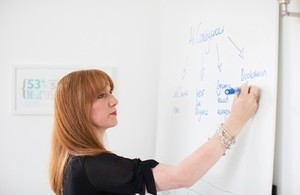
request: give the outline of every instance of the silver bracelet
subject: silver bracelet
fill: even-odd
[[[217,133],[221,138],[221,140],[223,144],[226,149],[230,149],[230,148],[235,142],[235,135],[223,124],[221,124],[218,129],[217,132]]]

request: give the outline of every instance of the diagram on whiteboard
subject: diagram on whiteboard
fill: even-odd
[[[258,0],[254,1],[247,7],[235,0],[224,2],[212,1],[169,1],[165,3],[163,8],[162,37],[160,69],[159,103],[156,156],[158,161],[167,164],[176,165],[190,154],[216,132],[218,125],[226,121],[230,113],[234,94],[225,93],[226,89],[233,89],[240,86],[244,83],[261,87],[261,96],[259,109],[255,116],[251,119],[237,139],[237,142],[206,175],[190,188],[160,192],[164,195],[177,195],[181,194],[190,195],[226,195],[269,194],[272,184],[273,160],[275,133],[275,124],[277,81],[277,42],[276,33],[267,35],[262,33],[276,29],[278,24],[270,22],[276,15],[276,2],[266,1],[262,3]],[[253,15],[253,10],[264,5],[275,12],[266,16],[265,10],[257,9]]]

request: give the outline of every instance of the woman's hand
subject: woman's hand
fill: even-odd
[[[249,119],[255,114],[258,108],[258,104],[260,96],[260,91],[258,87],[253,86],[249,86],[246,84],[241,85],[241,90],[240,94],[236,94],[233,101],[231,110],[231,114],[225,123],[225,125],[234,133],[236,137],[240,132]]]

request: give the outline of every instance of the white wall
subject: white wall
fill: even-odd
[[[159,49],[159,2],[151,0],[108,0],[104,1],[56,0],[49,1],[43,0],[0,0],[0,129],[0,195],[28,195],[45,195],[52,194],[48,184],[47,171],[52,120],[52,116],[20,116],[11,114],[12,95],[12,78],[11,65],[18,64],[41,65],[102,65],[115,67],[115,81],[117,86],[116,95],[120,102],[118,108],[119,124],[116,128],[109,130],[108,137],[111,149],[122,155],[133,157],[150,158],[154,156],[154,150],[156,119]],[[274,175],[274,182],[278,187],[278,195],[290,195],[299,194],[300,168],[300,155],[299,104],[300,94],[298,85],[300,54],[300,18],[286,17],[282,19],[280,40],[278,113]],[[292,0],[289,6],[290,11],[300,12],[300,1]]]
[[[12,75],[11,66],[16,64],[45,66],[46,65],[66,65],[109,66],[114,67],[114,76],[116,84],[116,96],[119,100],[118,112],[119,124],[116,128],[109,130],[108,139],[110,148],[117,153],[128,157],[153,158],[155,137],[157,102],[159,46],[159,22],[158,1],[136,0],[90,0],[86,1],[76,0],[25,0],[0,0],[0,87],[1,91],[0,99],[0,195],[15,195],[19,194],[38,195],[52,194],[48,182],[48,162],[52,120],[52,116],[23,116],[11,114],[12,96]]]
[[[300,18],[294,17],[284,17],[280,19],[279,56],[278,95],[277,118],[276,145],[275,150],[274,178],[273,181],[278,188],[278,195],[296,195],[300,194],[300,188],[299,184],[300,180],[300,129],[299,125],[300,113],[300,92],[299,88],[300,82],[299,78],[300,70]],[[291,0],[291,2],[288,6],[288,10],[291,12],[296,12],[300,13],[300,0]]]

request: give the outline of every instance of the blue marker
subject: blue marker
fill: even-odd
[[[237,87],[238,88],[230,88],[225,90],[225,94],[227,95],[234,94],[239,94],[241,92],[241,88]]]

